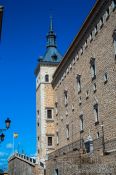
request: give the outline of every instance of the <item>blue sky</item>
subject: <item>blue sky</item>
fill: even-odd
[[[5,133],[6,137],[4,142],[0,144],[0,168],[7,168],[7,163],[6,159],[12,152],[12,138],[13,132],[17,132],[19,136],[15,141],[15,148],[21,152],[23,150],[28,155],[34,155],[36,151],[36,141],[35,114],[36,108],[35,85],[35,81],[34,70],[37,64],[38,57],[44,54],[46,45],[46,38],[45,38],[49,28],[49,18],[51,14],[53,17],[54,29],[57,35],[57,42],[58,48],[61,54],[64,55],[71,43],[75,36],[79,30],[94,4],[96,0],[41,0],[0,0],[0,4],[5,7],[4,11],[2,31],[2,39],[0,45],[0,128],[4,128],[4,121],[8,116],[12,121],[11,128]]]

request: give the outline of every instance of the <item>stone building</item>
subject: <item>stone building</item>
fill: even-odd
[[[8,161],[8,174],[11,175],[36,175],[40,174],[39,175],[43,174],[43,170],[38,168],[38,165],[36,164],[36,160],[27,156],[20,154],[17,153],[13,155],[13,157],[12,155]]]
[[[47,168],[47,175],[57,175],[96,174],[104,175],[105,174],[116,175],[116,0],[97,0],[95,5],[83,25],[64,57],[58,66],[53,76],[52,84],[55,96],[54,101],[55,111],[54,109],[55,131],[55,151],[49,154],[48,159],[46,162]]]
[[[49,153],[54,150],[54,137],[55,135],[54,122],[53,112],[54,108],[54,93],[53,88],[51,84],[52,80],[52,77],[56,69],[56,68],[61,60],[62,57],[58,51],[56,43],[56,33],[55,35],[53,28],[52,19],[51,17],[50,23],[50,27],[47,36],[46,52],[45,52],[44,56],[39,58],[39,62],[37,66],[35,71],[36,79],[36,117],[37,137],[37,157],[38,163],[42,168],[43,166],[44,171],[46,171],[45,160],[47,159],[48,153]]]

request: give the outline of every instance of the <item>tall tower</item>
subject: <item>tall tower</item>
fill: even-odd
[[[54,93],[51,82],[52,82],[52,77],[58,65],[62,58],[62,57],[58,51],[56,43],[56,34],[54,33],[53,26],[52,18],[50,18],[50,24],[49,31],[46,37],[47,41],[46,46],[46,51],[43,57],[40,57],[39,62],[37,66],[35,71],[36,79],[36,117],[37,137],[37,146],[38,162],[40,165],[41,166],[45,169],[45,161],[47,158],[48,153],[52,152],[54,149],[54,137],[55,133],[54,124]]]

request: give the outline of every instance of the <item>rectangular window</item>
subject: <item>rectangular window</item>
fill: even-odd
[[[115,61],[116,64],[116,29],[115,29],[112,36],[113,37],[114,49]]]
[[[47,73],[45,76],[45,82],[49,82],[49,75]]]
[[[98,114],[99,116],[98,111],[98,104],[95,104],[93,107],[94,112],[95,124],[95,125],[99,123],[99,121]]]
[[[81,91],[81,75],[77,74],[77,78],[76,76],[77,82],[77,88],[79,94]]]
[[[37,118],[39,118],[39,110],[37,110]]]
[[[97,33],[97,24],[94,29],[95,36]]]
[[[56,135],[56,140],[58,146],[59,143],[59,134],[57,130]]]
[[[106,20],[108,20],[109,16],[109,7],[106,11]]]
[[[47,109],[47,119],[52,119],[53,117],[53,110],[51,109]]]
[[[80,52],[82,56],[83,53],[83,48],[81,46]]]
[[[103,17],[101,17],[100,22],[100,28],[102,28],[103,24]]]
[[[58,114],[58,102],[56,100],[55,105],[55,112],[57,116]]]
[[[64,94],[65,106],[69,105],[68,104],[68,91],[66,90],[64,90]]]
[[[85,47],[86,49],[87,47],[87,40],[86,40],[84,45]]]
[[[50,135],[48,138],[48,146],[52,146],[52,137]]]
[[[55,169],[55,175],[59,175],[59,173],[58,169]]]
[[[96,65],[95,58],[91,58],[90,60],[90,64],[91,74],[92,80],[96,79]]]
[[[108,76],[107,71],[104,75],[104,84],[106,84],[108,80]]]
[[[112,5],[113,11],[116,7],[116,0],[113,0],[112,3]]]
[[[69,124],[67,124],[66,127],[66,138],[69,139]]]
[[[90,42],[91,42],[93,38],[92,37],[92,33],[91,31],[89,38]]]
[[[83,131],[83,125],[84,127],[83,123],[84,125],[83,120],[83,115],[80,115],[80,132]]]

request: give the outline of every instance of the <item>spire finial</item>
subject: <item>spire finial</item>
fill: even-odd
[[[53,18],[54,17],[50,16],[50,31],[53,31]]]
[[[56,47],[56,35],[53,30],[53,19],[51,15],[50,18],[50,22],[49,31],[47,35],[47,48],[50,47]]]

